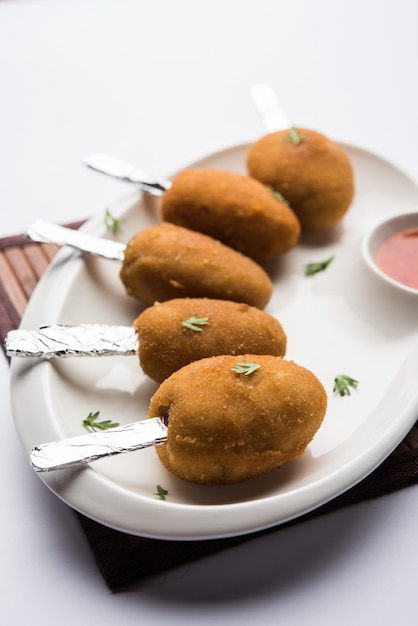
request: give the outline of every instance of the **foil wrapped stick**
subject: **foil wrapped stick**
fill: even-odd
[[[53,243],[62,246],[69,246],[83,252],[109,259],[123,262],[125,253],[126,245],[122,243],[102,238],[92,236],[87,233],[40,220],[36,220],[26,231],[25,235],[33,241],[43,243]]]
[[[284,110],[274,89],[269,84],[254,84],[250,90],[250,96],[253,104],[267,132],[274,132],[280,130],[290,129],[292,125],[289,120]]]
[[[92,356],[132,355],[137,353],[139,346],[139,338],[134,328],[129,326],[90,324],[83,325],[45,325],[36,330],[17,329],[8,332],[5,341],[6,355],[13,357],[37,357],[47,359],[56,357]]]
[[[171,186],[171,181],[163,179],[158,179],[129,163],[119,158],[109,155],[101,153],[95,153],[84,157],[84,162],[89,168],[116,179],[126,182],[132,183],[138,186],[144,191],[157,196],[162,196],[166,190]]]
[[[41,444],[34,447],[30,453],[30,461],[33,468],[36,472],[47,472],[82,465],[103,458],[165,443],[167,436],[167,427],[162,418],[156,417],[106,430],[89,433],[58,441]]]

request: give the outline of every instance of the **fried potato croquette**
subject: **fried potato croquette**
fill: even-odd
[[[175,177],[171,187],[166,191],[162,200],[162,214],[164,220],[208,235],[260,262],[270,260],[286,252],[295,246],[300,236],[300,224],[294,213],[263,184],[248,176],[224,170],[216,169],[197,168],[185,170]]]
[[[296,213],[303,230],[318,231],[332,226],[341,220],[351,205],[354,193],[354,179],[352,167],[348,156],[342,148],[318,132],[302,128],[275,132],[264,136],[251,146],[247,155],[247,167],[250,175],[279,192],[290,204],[291,209]]]
[[[143,372],[160,383],[174,372],[191,362],[202,358],[224,354],[236,355],[248,352],[284,356],[286,349],[286,335],[279,321],[272,316],[256,308],[242,303],[202,298],[184,298],[155,304],[144,311],[134,322],[134,327],[138,335],[139,343],[138,355]]]
[[[127,245],[120,275],[128,294],[149,305],[157,301],[164,301],[180,297],[205,297],[243,302],[262,309],[270,299],[272,292],[272,283],[266,272],[254,261],[232,249],[205,235],[168,223],[163,223],[139,231]]]
[[[245,480],[270,471],[301,456],[321,425],[327,408],[327,395],[321,383],[313,373],[291,361],[272,356],[247,354],[238,356],[222,355],[196,361],[179,370],[163,382],[151,399],[149,417],[162,416],[168,424],[167,442],[155,449],[165,468],[178,477],[191,482],[203,484],[226,484]],[[259,368],[249,373],[238,373],[240,363],[258,364]]]

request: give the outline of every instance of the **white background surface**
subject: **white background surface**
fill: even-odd
[[[258,138],[264,132],[247,95],[252,83],[269,82],[276,90],[294,124],[315,128],[335,139],[357,144],[389,158],[418,181],[418,91],[416,77],[418,4],[411,0],[301,0],[283,1],[214,0],[206,4],[189,0],[165,1],[102,0],[0,1],[0,186],[1,236],[20,232],[36,218],[67,222],[103,211],[107,204],[127,191],[124,185],[84,169],[80,162],[83,155],[100,150],[122,157],[162,176],[207,153]],[[112,596],[103,582],[75,515],[47,490],[28,465],[15,434],[8,399],[8,367],[5,358],[0,358],[3,432],[1,546],[1,585],[0,624],[26,624],[35,619],[47,626],[58,623],[129,624],[251,624],[258,618],[265,624],[377,624],[412,624],[416,581],[418,487],[338,511],[143,581],[131,590]]]

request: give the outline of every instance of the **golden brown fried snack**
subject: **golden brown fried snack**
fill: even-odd
[[[295,215],[284,202],[280,201],[266,186],[252,178],[233,172],[217,169],[196,168],[183,171],[176,176],[171,187],[165,192],[162,202],[162,210],[163,220],[201,232],[212,237],[258,261],[270,260],[286,252],[295,246],[300,236],[300,225]]]
[[[312,372],[291,361],[272,356],[250,354],[238,356],[217,356],[194,362],[184,367],[165,380],[151,399],[149,415],[165,417],[168,423],[167,443],[155,448],[163,465],[175,475],[188,481],[204,484],[224,484],[238,482],[270,471],[302,455],[323,421],[327,405],[327,396],[322,384]],[[249,374],[237,373],[232,370],[239,362],[259,363],[260,368]]]
[[[184,298],[155,304],[146,310],[135,320],[134,324],[139,340],[139,359],[143,371],[154,380],[161,382],[174,372],[191,362],[202,358],[224,354],[236,355],[246,352],[284,356],[286,349],[286,335],[279,321],[270,315],[256,308],[245,304],[229,301],[200,298]]]
[[[267,185],[271,186],[286,198],[299,219],[302,229],[316,231],[330,227],[340,221],[350,206],[354,193],[354,180],[352,167],[348,156],[343,149],[320,133],[306,129],[292,129],[271,133],[263,137],[251,146],[247,155],[247,167],[250,175]],[[296,140],[299,134],[301,141]]]
[[[153,226],[138,232],[127,245],[120,275],[128,294],[149,305],[157,301],[163,301],[180,297],[208,297],[243,302],[263,309],[272,295],[272,283],[266,272],[255,262],[234,250],[207,236],[169,223],[163,223],[158,226]]]

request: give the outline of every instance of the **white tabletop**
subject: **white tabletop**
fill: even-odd
[[[0,4],[0,180],[1,236],[18,233],[36,218],[66,222],[96,214],[126,191],[124,184],[88,171],[80,162],[85,154],[100,151],[116,155],[163,176],[210,152],[258,138],[264,131],[248,97],[251,84],[266,81],[276,89],[293,123],[320,130],[332,138],[363,146],[391,160],[418,181],[418,90],[416,77],[418,5],[414,0],[214,0],[205,4],[187,0],[146,2],[138,0],[3,0]],[[134,589],[115,595],[108,592],[74,512],[50,493],[30,469],[16,436],[8,400],[8,364],[0,356],[3,437],[1,542],[2,580],[1,624],[29,624],[34,620],[44,625],[81,623],[106,624],[228,624],[302,624],[411,624],[415,616],[418,487],[337,511],[142,581]]]

